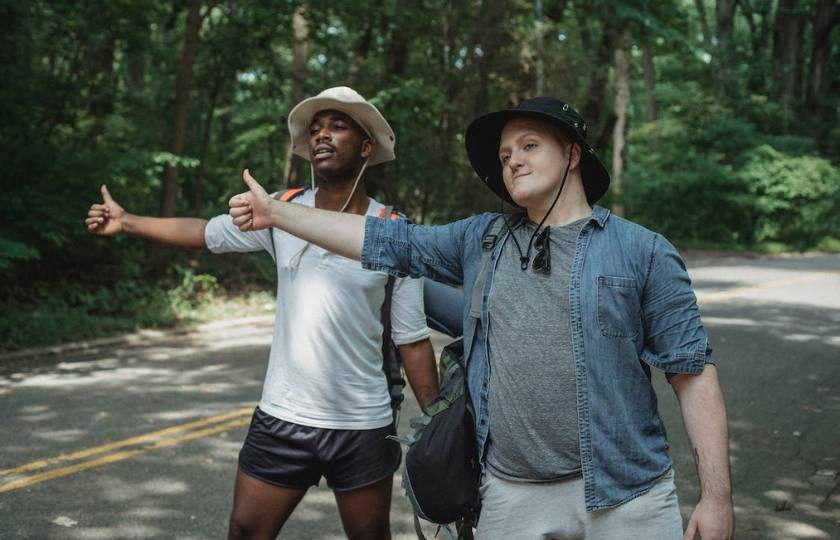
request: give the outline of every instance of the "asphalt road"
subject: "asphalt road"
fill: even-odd
[[[270,317],[208,324],[191,333],[173,334],[149,332],[94,344],[89,349],[0,358],[0,538],[75,539],[147,538],[222,538],[226,531],[237,454],[252,409],[260,393],[270,337]],[[761,258],[694,256],[688,262],[714,349],[728,405],[738,538],[765,539],[840,538],[840,256]],[[654,377],[671,442],[681,507],[687,518],[699,494],[692,462],[673,393],[659,373]],[[330,490],[311,489],[280,535],[287,538],[344,538]],[[396,539],[414,538],[411,515],[396,478],[391,528]],[[418,410],[410,396],[402,414],[403,425]]]

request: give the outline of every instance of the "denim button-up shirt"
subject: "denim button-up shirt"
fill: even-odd
[[[671,466],[664,426],[657,410],[657,400],[650,381],[650,365],[669,374],[699,374],[711,360],[707,337],[685,267],[674,247],[660,235],[611,214],[597,205],[578,238],[570,276],[570,319],[576,382],[581,465],[585,489],[585,504],[588,511],[616,506],[646,492]],[[424,276],[439,281],[463,286],[468,300],[481,269],[484,238],[490,225],[500,214],[486,213],[442,226],[420,226],[401,220],[366,219],[362,266],[396,275]],[[469,389],[474,408],[479,456],[483,464],[491,422],[487,399],[491,367],[487,352],[488,300],[493,291],[493,274],[507,233],[503,233],[490,253],[483,290],[477,307],[466,301],[463,309],[465,354]]]

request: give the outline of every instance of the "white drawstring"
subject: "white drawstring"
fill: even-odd
[[[344,212],[352,198],[356,190],[367,164],[367,160],[365,160],[356,178],[352,189],[345,202],[339,211],[340,212]],[[292,272],[296,271],[299,265],[303,255],[310,243],[306,242],[301,249],[290,258],[288,266]],[[314,178],[314,171],[310,161],[311,182],[312,186],[313,196],[315,191]]]

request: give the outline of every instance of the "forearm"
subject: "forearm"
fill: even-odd
[[[408,381],[421,408],[425,408],[439,392],[439,387],[436,362],[433,348],[429,339],[425,339],[414,343],[403,345],[398,347]]]
[[[303,239],[332,252],[354,260],[360,260],[364,239],[365,216],[337,212],[307,207],[301,205],[288,203],[272,200],[270,211],[271,221],[273,225]]]
[[[205,231],[207,220],[196,218],[160,218],[134,215],[126,213],[123,219],[123,231],[130,234],[170,245],[180,247],[202,249],[206,247],[205,238]]]
[[[686,430],[690,440],[700,482],[701,497],[730,502],[732,496],[729,461],[728,436],[724,399],[719,383],[715,366],[708,363],[700,375],[677,375],[672,378],[671,383],[678,397]]]

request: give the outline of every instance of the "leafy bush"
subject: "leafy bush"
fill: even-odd
[[[768,145],[761,145],[748,152],[746,165],[737,174],[750,189],[756,214],[755,235],[758,241],[775,241],[789,243],[803,247],[813,246],[822,238],[840,232],[840,171],[826,160],[810,156],[793,157],[780,152]]]
[[[678,241],[705,242],[751,246],[773,243],[805,249],[815,246],[821,239],[840,236],[840,170],[827,160],[809,155],[816,147],[812,138],[760,134],[750,121],[734,116],[726,109],[698,98],[698,103],[671,107],[670,113],[657,121],[641,125],[630,132],[631,168],[625,176],[624,203],[629,217]]]

